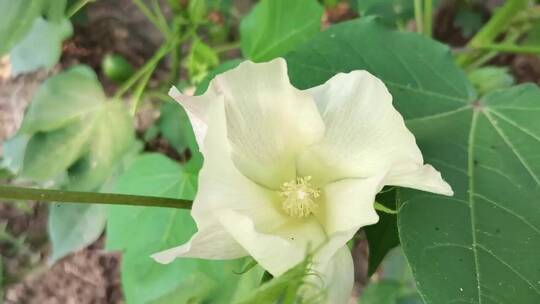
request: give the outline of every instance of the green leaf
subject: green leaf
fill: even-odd
[[[95,113],[95,117],[93,122],[94,126],[91,137],[86,144],[89,146],[88,150],[69,170],[69,188],[72,190],[78,190],[85,191],[98,189],[103,183],[112,173],[117,164],[125,153],[132,145],[134,141],[134,133],[132,123],[132,119],[123,105],[118,102],[108,102],[103,104],[100,110]]]
[[[88,113],[97,111],[105,101],[106,97],[96,76],[92,69],[86,66],[81,65],[69,69],[64,72],[47,79],[37,91],[34,96],[25,116],[21,127],[21,131],[28,134],[32,134],[39,131],[45,132],[61,128],[79,119]]]
[[[187,163],[185,169],[190,172],[197,173],[202,166],[203,158],[196,143],[195,136],[188,117],[185,111],[178,103],[174,102],[175,103],[162,103],[160,110],[160,117],[156,124],[163,137],[175,148],[178,153],[183,154],[187,148],[189,149],[191,157]]]
[[[369,251],[368,272],[368,276],[370,276],[375,272],[385,256],[391,249],[399,245],[399,240],[397,226],[397,216],[393,214],[389,214],[384,212],[378,212],[379,220],[375,225],[368,226],[364,228],[368,241]],[[376,201],[393,210],[396,210],[396,188],[390,188],[377,195]]]
[[[0,45],[0,56],[6,54],[31,28],[35,18],[38,17],[42,9],[43,4],[41,0],[19,0],[15,1],[11,0],[0,0],[0,11],[4,13],[0,21],[0,41],[2,42]]]
[[[239,260],[225,262],[190,259],[178,259],[169,265],[161,265],[150,258],[151,254],[186,242],[196,230],[195,224],[188,210],[166,208],[110,206],[109,211],[109,220],[107,226],[107,249],[123,251],[122,268],[122,281],[127,302],[132,303],[178,303],[188,299],[197,300],[216,298],[212,303],[227,303],[232,296],[241,277],[233,272],[242,269],[243,261]],[[196,191],[196,176],[185,171],[180,165],[160,154],[148,154],[140,157],[119,177],[116,190],[120,193],[192,199]],[[257,282],[257,276],[261,272],[251,271],[246,275],[256,277],[249,281]]]
[[[19,134],[31,136],[25,150],[22,172],[23,177],[42,183],[68,173],[71,190],[89,191],[98,189],[114,170],[116,163],[131,146],[134,139],[132,121],[123,105],[118,102],[106,102],[106,98],[93,71],[85,66],[78,66],[48,79],[37,92],[28,111]],[[6,158],[17,164],[17,150],[7,149]]]
[[[408,125],[414,133],[428,161],[439,165],[443,175],[454,188],[455,194],[452,199],[409,191],[404,192],[398,220],[402,244],[412,266],[425,300],[429,303],[437,303],[451,299],[468,299],[473,303],[492,301],[503,303],[534,303],[540,296],[540,261],[537,257],[540,247],[540,210],[537,206],[540,195],[540,163],[536,161],[540,147],[540,125],[536,122],[539,111],[540,90],[531,84],[505,90],[496,91],[462,110],[445,113],[431,119],[410,121]]]
[[[97,240],[105,227],[106,221],[106,207],[102,205],[74,204],[54,204],[49,210],[48,230],[51,243],[53,248],[49,263],[54,263],[63,257],[71,253],[82,249]]]
[[[26,147],[30,138],[30,136],[23,134],[18,134],[13,137],[5,141],[2,146],[3,150],[3,157],[0,163],[0,167],[8,169],[12,174],[18,174],[22,168],[23,164]]]
[[[34,134],[30,139],[27,145],[25,152],[21,176],[35,181],[43,183],[58,177],[82,155],[88,147],[85,145],[91,136],[93,129],[93,122],[88,122],[82,117],[68,126],[57,130],[45,133],[41,132]]]
[[[305,88],[319,85],[338,72],[366,69],[383,80],[394,97],[394,104],[406,119],[408,126],[414,134],[427,163],[433,164],[454,189],[455,197],[448,197],[412,190],[399,190],[401,204],[398,215],[398,225],[401,242],[424,300],[428,303],[464,302],[471,303],[535,303],[540,296],[540,261],[536,255],[540,250],[540,210],[537,206],[540,195],[540,163],[537,158],[540,147],[540,127],[538,123],[540,92],[537,86],[527,85],[491,93],[478,101],[464,73],[455,66],[447,47],[413,33],[392,32],[367,17],[362,20],[344,23],[332,27],[287,57],[291,79],[298,87]]]
[[[131,118],[121,102],[106,102],[106,98],[93,71],[86,66],[77,66],[65,72],[49,78],[37,92],[23,122],[23,126],[19,134],[5,144],[5,154],[4,165],[17,173],[22,166],[21,177],[37,182],[47,187],[61,187],[65,189],[83,191],[95,191],[100,189],[121,163],[121,159],[134,145],[134,133]],[[70,253],[81,249],[96,240],[101,234],[105,225],[106,213],[102,206],[86,205],[61,205],[49,209],[49,234],[52,245],[52,256],[50,261],[54,262]]]
[[[267,61],[283,55],[300,44],[308,40],[315,34],[320,31],[323,8],[316,0],[297,0],[293,1],[283,0],[261,0],[254,8],[242,21],[240,26],[241,44],[241,48],[242,52],[245,57],[257,62]]]
[[[20,74],[34,71],[40,68],[50,69],[59,61],[61,53],[62,41],[72,35],[72,27],[70,22],[66,19],[56,22],[47,21],[40,17],[34,20],[33,24],[30,30],[22,40],[14,46],[10,53],[10,58],[12,69],[12,74],[15,76]]]

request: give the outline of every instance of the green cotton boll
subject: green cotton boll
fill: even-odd
[[[509,72],[507,68],[503,67],[488,66],[476,69],[469,73],[468,76],[473,85],[478,91],[480,95],[484,95],[495,90],[508,88],[512,86],[515,82],[514,78]]]
[[[106,77],[113,81],[120,83],[126,80],[131,76],[132,76],[134,72],[134,68],[125,58],[120,55],[116,54],[107,54],[104,58],[101,64],[102,70]]]

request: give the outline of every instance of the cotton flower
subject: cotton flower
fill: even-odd
[[[313,254],[313,266],[321,275],[329,303],[347,303],[353,284],[353,267],[352,258],[346,244],[361,227],[376,223],[378,218],[374,208],[375,195],[386,185],[403,186],[451,196],[453,191],[433,167],[425,164],[414,137],[406,127],[402,117],[393,107],[391,95],[380,80],[366,71],[356,71],[338,74],[322,85],[304,91],[294,88],[289,81],[284,59],[276,59],[270,62],[258,64],[246,61],[236,68],[215,77],[204,95],[195,97],[181,94],[174,87],[170,93],[187,111],[205,161],[199,175],[199,188],[191,211],[199,229],[187,243],[152,255],[157,262],[168,263],[179,257],[190,257],[207,259],[234,259],[250,255],[266,270],[274,276],[279,276],[303,260],[308,252]]]

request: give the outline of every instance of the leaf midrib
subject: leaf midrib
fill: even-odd
[[[469,186],[468,193],[469,191],[468,203],[470,211],[470,216],[472,239],[472,249],[474,258],[475,270],[475,274],[477,285],[477,291],[478,303],[481,304],[482,303],[481,296],[481,283],[480,276],[478,255],[476,235],[475,209],[474,206],[474,142],[476,134],[476,129],[478,118],[479,112],[473,110],[471,125],[469,132],[468,141],[467,173],[469,180]]]

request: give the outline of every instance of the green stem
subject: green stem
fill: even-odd
[[[432,35],[432,29],[433,9],[433,4],[432,0],[424,0],[424,14],[423,25],[424,33],[427,37],[431,37]]]
[[[422,0],[414,0],[414,11],[415,17],[416,29],[418,33],[423,33],[423,21],[422,4]]]
[[[513,19],[519,12],[527,8],[528,0],[508,0],[491,18],[481,30],[471,39],[467,45],[467,48],[474,50],[474,51],[460,55],[457,59],[458,64],[465,67],[477,58],[482,56],[484,52],[483,50],[478,50],[478,46],[490,44],[496,39],[498,35],[507,30]]]
[[[151,77],[157,65],[154,65],[152,69],[148,70],[139,83],[135,89],[133,94],[132,103],[132,107],[131,112],[132,116],[135,116],[140,100],[145,88],[146,88],[147,84]]]
[[[511,23],[513,19],[518,13],[526,8],[528,4],[528,0],[508,0],[501,8],[497,10],[493,16],[483,28],[470,40],[469,45],[473,47],[485,44],[490,43],[502,32],[507,29],[509,24]]]
[[[146,64],[144,65],[135,73],[119,87],[117,91],[114,96],[114,98],[119,98],[123,96],[134,84],[150,70],[153,70],[159,62],[174,46],[178,44],[182,40],[177,40],[170,43],[166,43],[161,46],[152,57],[148,60]]]
[[[395,210],[389,208],[385,206],[378,202],[375,202],[374,205],[375,210],[377,210],[385,213],[392,214],[396,214],[399,213]]]
[[[142,196],[119,194],[84,192],[56,190],[29,188],[0,185],[0,198],[7,200],[26,200],[46,202],[73,203],[98,204],[127,205],[176,208],[181,209],[191,209],[192,202],[187,200],[159,197]]]
[[[493,58],[498,55],[498,51],[488,51],[481,54],[469,63],[467,65],[464,70],[471,71],[483,65]],[[515,30],[511,30],[506,33],[506,36],[502,42],[504,44],[514,44],[521,35],[521,32]],[[477,51],[476,49],[472,51]]]
[[[88,3],[93,0],[80,0],[76,2],[76,3],[69,7],[66,13],[66,16],[69,18],[73,17],[74,15]]]
[[[113,98],[118,99],[122,97],[141,77],[145,76],[148,71],[154,69],[162,58],[168,54],[173,49],[178,45],[191,37],[195,34],[196,28],[192,27],[181,37],[177,39],[174,33],[170,42],[163,44],[149,60],[145,65],[144,65],[135,73],[119,87]]]
[[[484,50],[500,52],[506,53],[527,54],[540,54],[540,46],[522,46],[514,44],[504,43],[497,44],[497,43],[490,44],[480,45],[476,47],[477,49]]]
[[[163,28],[169,29],[169,26],[167,20],[162,11],[159,3],[158,0],[152,0],[151,5],[158,22]]]
[[[145,97],[150,98],[155,98],[160,100],[164,102],[172,102],[173,100],[170,96],[160,91],[156,90],[154,91],[148,91],[144,93]]]
[[[171,54],[171,68],[168,81],[168,85],[174,84],[178,81],[179,75],[180,66],[181,62],[180,58],[181,54],[181,49],[179,45],[177,45],[172,49]],[[180,19],[176,17],[177,18],[174,18],[172,22],[173,32],[176,33],[181,33],[182,23]]]
[[[169,36],[169,30],[167,26],[163,26],[163,25],[154,14],[146,5],[142,0],[133,0],[133,2],[145,16],[162,34],[164,37],[168,38]]]
[[[217,53],[227,52],[228,51],[240,48],[240,42],[232,42],[234,43],[225,44],[213,47],[214,51]]]

